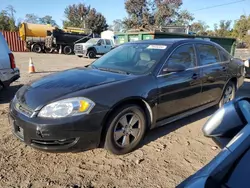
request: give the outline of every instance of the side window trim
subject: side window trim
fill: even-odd
[[[221,59],[219,50],[218,49],[215,45],[211,44],[201,43],[197,43],[195,44],[197,51],[197,59],[199,63],[199,67],[209,66],[212,65],[216,64],[221,63]],[[205,45],[214,47],[216,49],[218,57],[219,57],[219,61],[218,62],[204,65],[202,65],[200,57],[200,53],[198,45]]]
[[[232,60],[232,55],[225,50],[225,49],[218,47],[218,50],[220,54],[221,62],[230,62],[231,58]],[[222,61],[222,58],[223,54],[221,53],[223,53],[228,56],[229,59],[226,61]]]
[[[179,48],[186,45],[191,45],[193,47],[195,58],[195,67],[194,67],[190,69],[194,69],[197,68],[198,64],[198,60],[197,53],[195,48],[195,44],[191,43],[186,43],[178,45],[175,49],[174,47],[174,49],[168,56],[161,67],[157,75],[157,77],[159,77],[165,75],[170,74],[172,73],[162,74],[161,73],[165,65],[168,61],[174,52]]]

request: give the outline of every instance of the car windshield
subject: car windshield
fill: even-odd
[[[95,61],[92,65],[92,67],[100,69],[104,69],[108,70],[125,72],[131,74],[144,74],[150,71],[153,66],[158,63],[165,53],[167,49],[167,45],[144,44],[126,44],[118,47],[114,49],[105,55]]]
[[[89,40],[85,43],[95,44],[101,39],[98,38],[93,38]]]

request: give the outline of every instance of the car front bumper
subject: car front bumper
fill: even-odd
[[[87,50],[76,50],[74,51],[75,55],[82,56],[87,56]]]
[[[7,87],[13,82],[20,78],[20,70],[17,68],[13,69],[10,69],[5,71],[4,78],[2,78],[2,82],[5,87]]]
[[[82,151],[99,147],[101,137],[102,127],[102,122],[107,112],[108,111],[82,116],[78,116],[61,119],[43,119],[38,117],[34,117],[30,118],[17,111],[13,107],[11,103],[10,106],[9,121],[13,132],[15,136],[26,144],[34,148],[41,150],[52,152],[69,152]]]

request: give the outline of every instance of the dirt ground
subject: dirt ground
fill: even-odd
[[[111,154],[103,149],[97,149],[80,153],[67,153],[59,154],[42,152],[34,149],[22,143],[13,136],[10,129],[7,117],[8,109],[8,103],[13,97],[16,91],[24,84],[48,74],[69,68],[82,66],[91,62],[89,59],[72,56],[45,54],[21,53],[15,53],[16,62],[21,71],[21,78],[17,81],[8,89],[0,92],[0,187],[20,187],[24,188],[49,187],[54,188],[63,187],[113,187],[151,187],[174,187],[183,180],[192,174],[210,161],[220,150],[213,147],[216,145],[210,139],[206,138],[202,135],[201,128],[208,118],[217,109],[211,108],[200,113],[163,127],[153,130],[147,134],[140,148],[130,154],[122,156],[115,156]],[[28,74],[28,65],[29,57],[33,58],[37,73],[33,74]],[[246,82],[237,95],[242,95],[250,93],[246,91],[250,88],[250,82]]]

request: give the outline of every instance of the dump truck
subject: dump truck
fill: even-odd
[[[60,29],[56,27],[52,27],[51,25],[36,24],[26,23],[22,23],[19,29],[19,33],[21,40],[25,41],[26,43],[26,48],[33,52],[39,53],[44,52],[50,53],[55,52],[61,52],[65,54],[71,54],[73,51],[74,45],[77,41],[83,43],[92,38],[91,31],[91,30],[72,27],[68,27],[63,29]]]
[[[39,53],[43,51],[44,50],[43,48],[45,41],[45,39],[47,35],[47,31],[51,31],[56,28],[49,25],[36,24],[26,23],[22,23],[20,27],[19,28],[19,34],[22,41],[25,41],[26,45],[26,48],[31,51]]]

